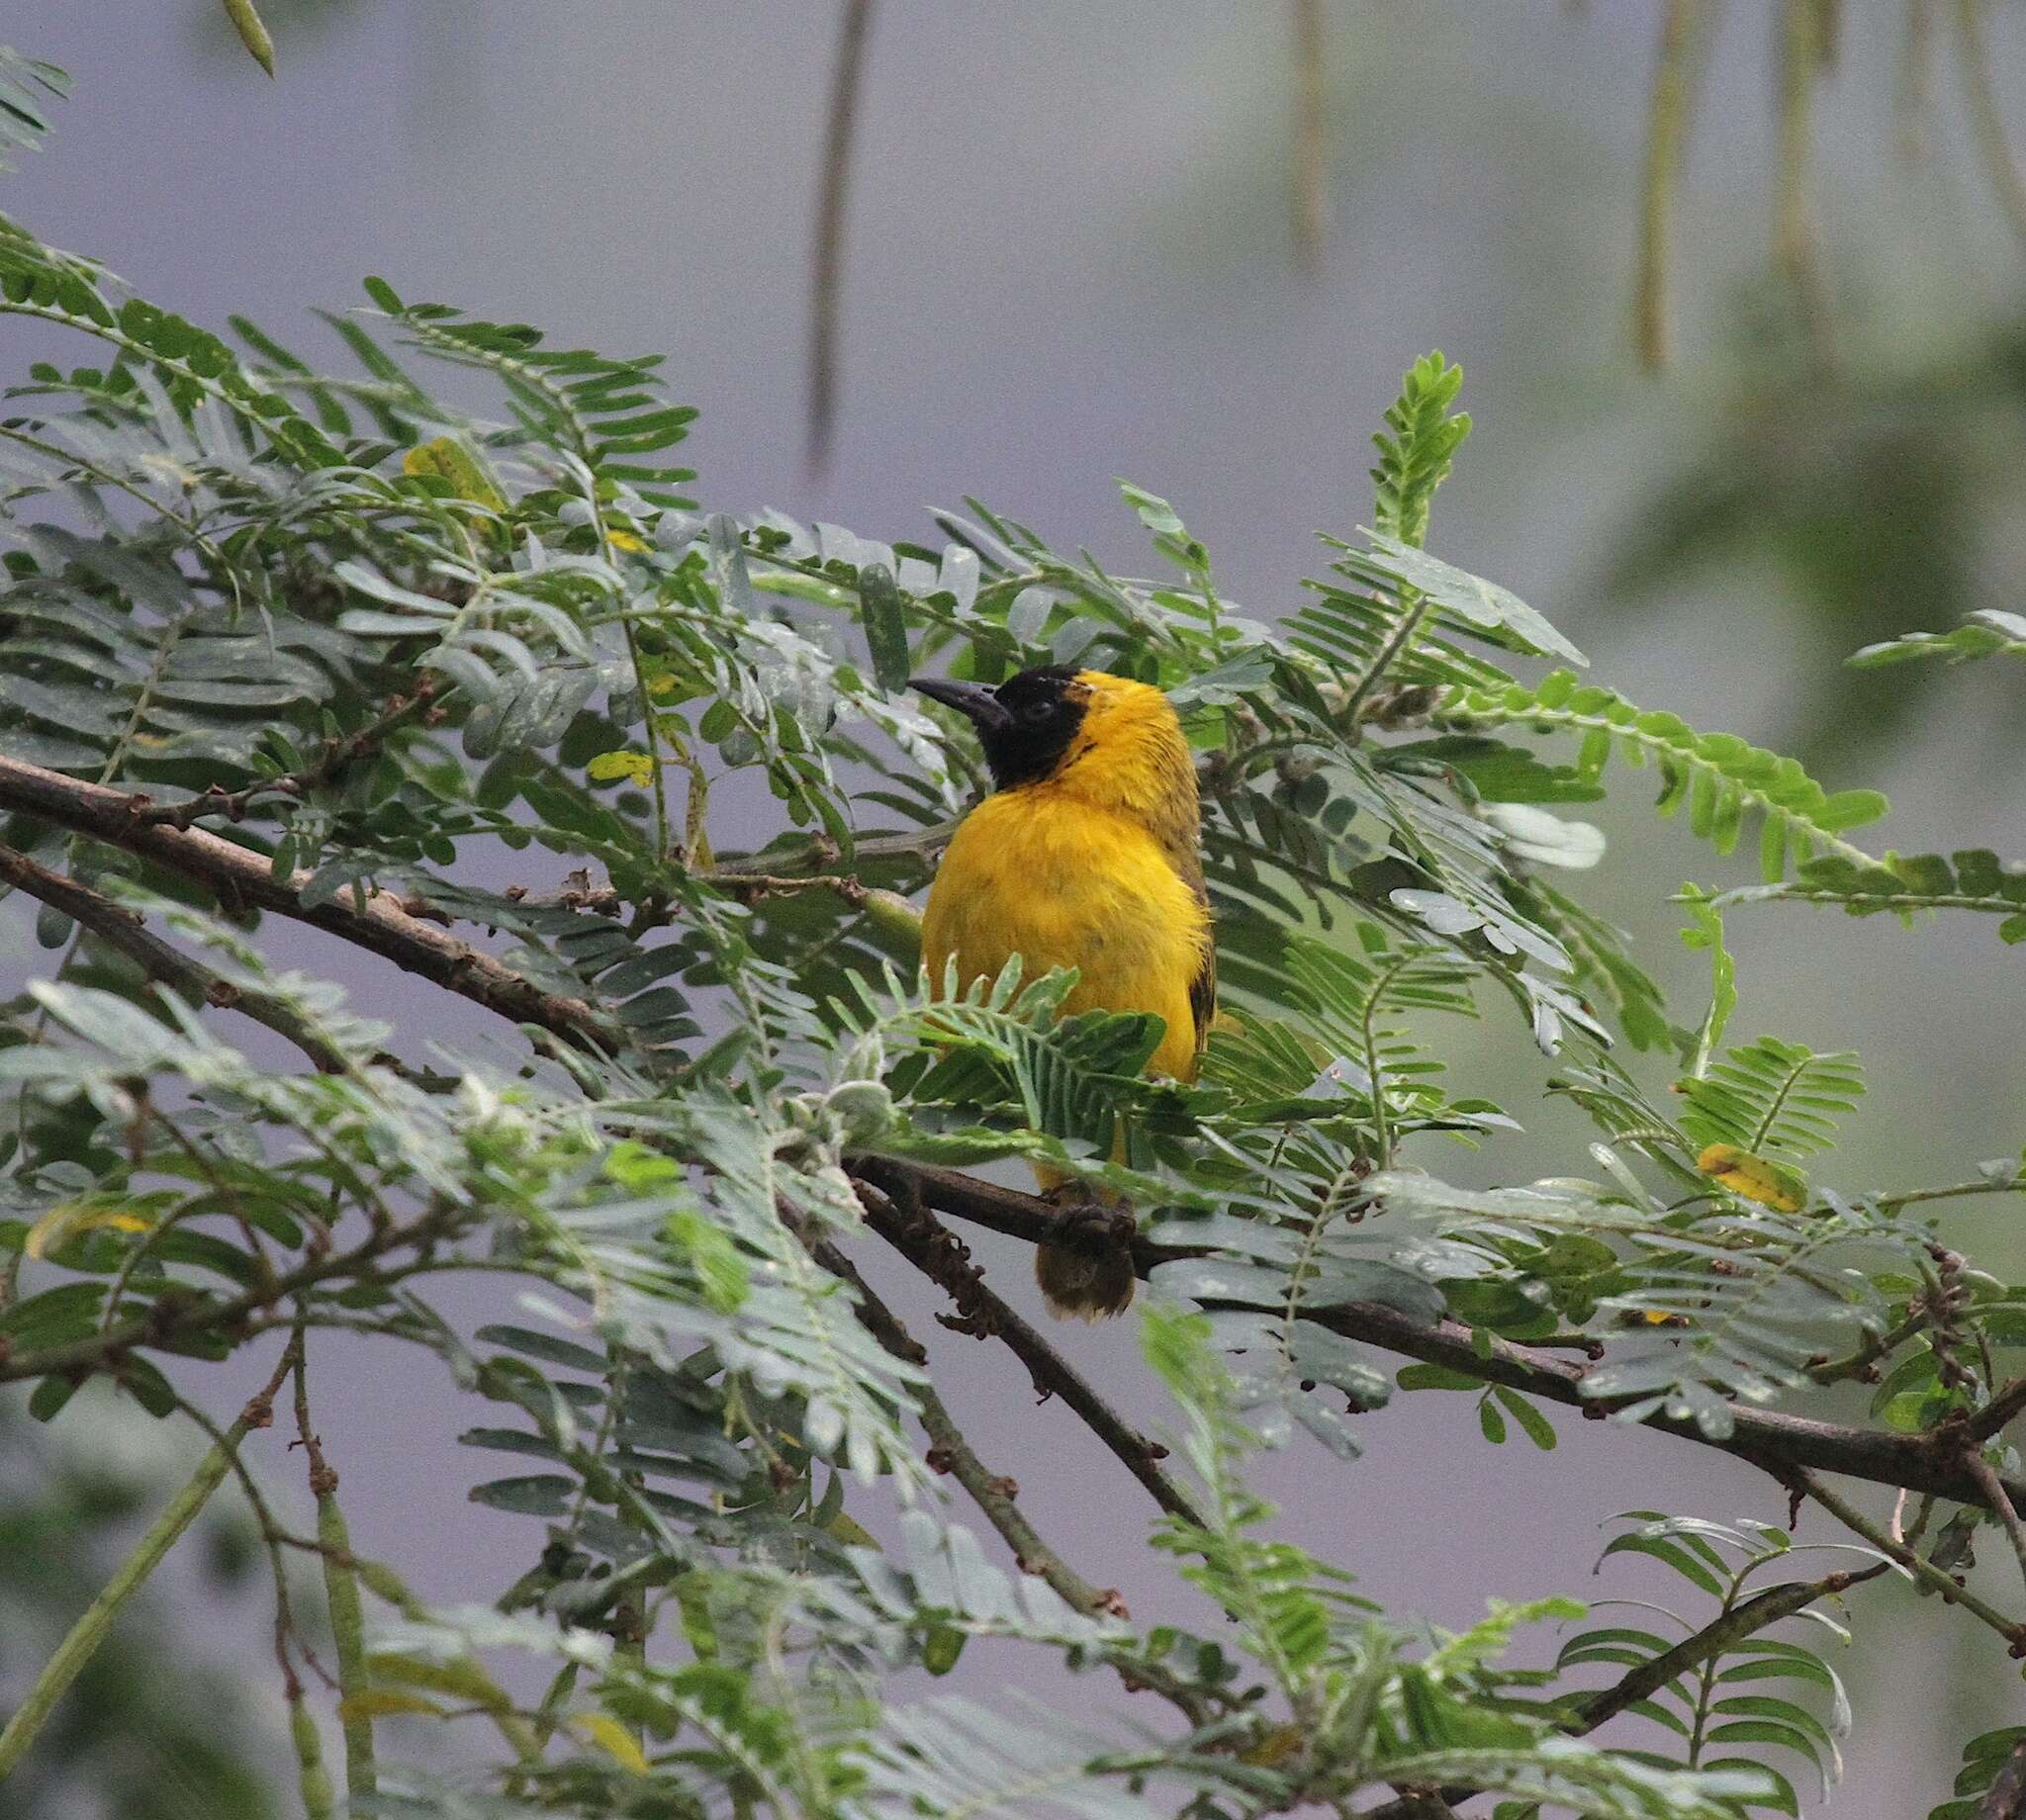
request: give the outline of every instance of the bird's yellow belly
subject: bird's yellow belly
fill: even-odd
[[[1080,975],[1064,1009],[1153,1013],[1165,1020],[1166,1032],[1149,1066],[1154,1071],[1185,1079],[1193,1075],[1197,1051],[1188,990],[1200,967],[1206,929],[1206,913],[1151,835],[1122,818],[1096,817],[1081,807],[1054,808],[1024,792],[988,798],[964,822],[943,861],[924,918],[924,954],[933,985],[940,991],[948,960],[956,958],[960,990],[978,977],[993,978],[1017,953],[1030,979],[1057,967],[1074,967]]]

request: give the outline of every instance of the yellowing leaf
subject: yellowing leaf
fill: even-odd
[[[646,785],[654,775],[655,762],[649,754],[623,750],[601,753],[592,758],[587,768],[588,774],[593,780],[605,781],[623,778],[637,785]]]
[[[506,500],[474,456],[455,440],[444,436],[408,451],[403,463],[404,472],[413,477],[433,476],[447,483],[453,496],[482,505],[499,512],[506,511]]]
[[[650,546],[637,535],[621,529],[611,528],[606,531],[607,540],[613,548],[630,553],[646,554]]]
[[[511,1701],[475,1659],[468,1657],[449,1663],[435,1663],[422,1658],[378,1652],[368,1658],[370,1670],[377,1677],[459,1697],[490,1710],[503,1711],[510,1709]]]
[[[1282,1725],[1271,1729],[1240,1754],[1243,1761],[1259,1767],[1271,1767],[1287,1760],[1298,1753],[1303,1741],[1302,1728],[1292,1725]]]
[[[1804,1204],[1807,1196],[1807,1182],[1800,1172],[1728,1143],[1711,1143],[1697,1158],[1697,1168],[1739,1196],[1784,1213],[1797,1212]]]
[[[638,1742],[622,1724],[608,1714],[597,1712],[573,1715],[570,1724],[603,1749],[626,1770],[637,1775],[648,1774],[649,1766]]]
[[[275,74],[274,47],[271,37],[251,0],[224,0],[225,11],[243,46],[271,79]]]
[[[875,1538],[846,1512],[841,1509],[830,1516],[824,1526],[829,1534],[847,1545],[865,1547],[878,1547]]]
[[[58,1248],[70,1238],[88,1230],[107,1228],[130,1232],[141,1232],[149,1229],[150,1222],[127,1209],[115,1207],[92,1208],[73,1203],[65,1203],[53,1208],[36,1221],[27,1233],[24,1248],[29,1259],[43,1260],[50,1249]]]
[[[338,1703],[337,1712],[341,1721],[409,1713],[420,1713],[439,1717],[445,1715],[446,1708],[420,1694],[397,1688],[365,1688],[345,1696]]]

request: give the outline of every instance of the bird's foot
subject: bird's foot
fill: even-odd
[[[1130,1209],[1100,1198],[1085,1184],[1073,1179],[1047,1190],[1041,1197],[1057,1210],[1048,1242],[1088,1254],[1110,1253],[1130,1245],[1138,1230]]]

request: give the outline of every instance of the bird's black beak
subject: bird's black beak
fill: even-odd
[[[909,687],[966,715],[982,731],[1001,729],[1011,724],[1012,716],[999,701],[993,688],[979,683],[932,678],[910,679]]]

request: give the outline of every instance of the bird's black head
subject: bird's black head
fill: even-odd
[[[1085,714],[1090,692],[1073,667],[1059,666],[1026,670],[995,686],[935,679],[914,679],[909,686],[966,714],[975,726],[996,787],[1004,789],[1042,780],[1056,774]]]

